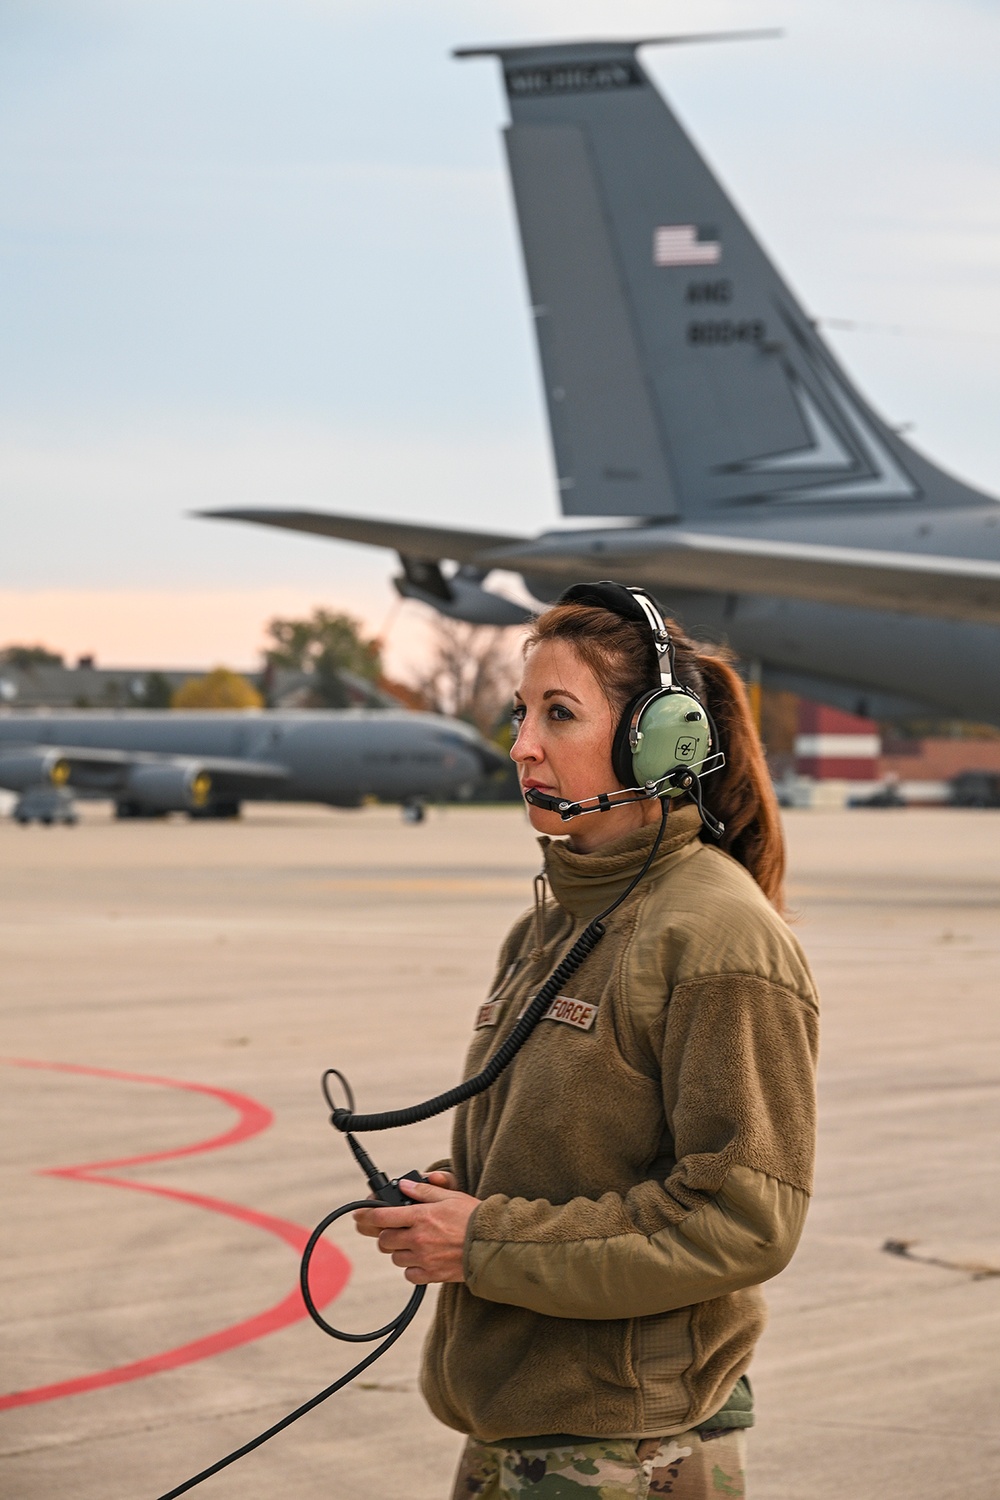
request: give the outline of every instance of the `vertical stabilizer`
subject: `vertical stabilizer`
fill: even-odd
[[[585,133],[571,126],[525,124],[507,130],[506,143],[522,236],[562,504],[567,515],[619,514],[625,497],[628,514],[669,516],[677,514],[664,440],[619,267]]]
[[[981,498],[922,459],[872,411],[847,378],[749,228],[641,66],[633,42],[589,43],[487,49],[502,63],[512,119],[506,143],[539,347],[563,512],[575,516],[708,519],[771,510],[966,503]]]

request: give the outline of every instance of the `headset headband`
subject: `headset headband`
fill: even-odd
[[[661,688],[673,689],[672,645],[663,615],[655,599],[643,588],[629,587],[607,580],[598,582],[575,585],[564,591],[558,600],[558,604],[573,603],[604,609],[620,617],[646,624],[650,630],[657,655]]]
[[[673,654],[671,640],[663,617],[654,599],[643,589],[630,587],[628,590],[642,609],[652,633],[654,646],[657,652],[661,687],[670,690],[673,686],[672,658]]]

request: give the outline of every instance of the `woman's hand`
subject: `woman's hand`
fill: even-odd
[[[359,1233],[377,1239],[380,1251],[390,1255],[395,1265],[404,1268],[405,1280],[418,1285],[463,1281],[463,1252],[468,1221],[480,1200],[456,1190],[456,1180],[449,1171],[433,1171],[423,1183],[401,1178],[399,1186],[412,1201],[412,1206],[374,1208],[355,1211],[353,1216]]]

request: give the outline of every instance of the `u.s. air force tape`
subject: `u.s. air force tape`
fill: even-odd
[[[566,996],[558,996],[549,1007],[542,1018],[570,1025],[585,1030],[592,1029],[598,1010],[596,1005]],[[500,1016],[501,1002],[497,1000],[488,1000],[479,1007],[476,1015],[475,1030],[496,1025]]]
[[[542,1018],[564,1023],[585,1030],[592,1029],[599,1008],[595,1005],[566,996],[558,996],[552,1003]]]

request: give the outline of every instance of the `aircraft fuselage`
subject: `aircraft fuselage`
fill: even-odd
[[[743,658],[763,664],[766,680],[818,698],[831,698],[855,712],[890,719],[935,712],[965,720],[1000,724],[1000,626],[757,594],[665,588],[655,575],[643,576],[641,562],[630,582],[648,587],[693,635],[727,643]],[[932,555],[1000,559],[1000,503],[986,499],[981,505],[929,513],[925,510],[766,514],[699,523],[701,533]],[[536,574],[526,582],[542,598],[555,598],[566,584],[566,578]],[[599,551],[593,556],[594,577],[602,571]]]
[[[74,713],[0,712],[0,784],[21,790],[26,778],[5,777],[4,766],[18,764],[35,748],[65,752],[66,783],[71,790],[129,800],[128,778],[139,768],[150,778],[156,769],[184,768],[189,777],[201,770],[227,800],[313,801],[335,805],[358,805],[367,795],[397,801],[453,796],[473,787],[500,757],[466,724],[437,715],[390,711],[346,710],[286,712],[79,711]]]

